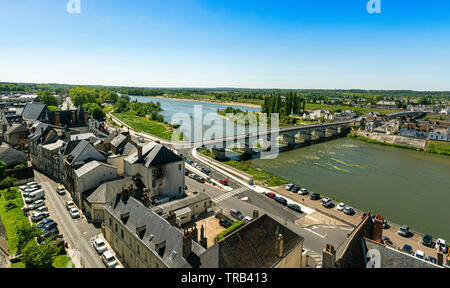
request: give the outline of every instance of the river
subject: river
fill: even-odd
[[[424,153],[362,142],[349,138],[342,138],[335,140],[281,153],[274,160],[253,159],[245,162],[251,166],[259,168],[337,200],[341,201],[358,209],[378,213],[387,219],[398,224],[407,224],[414,230],[424,233],[429,233],[435,238],[439,237],[450,240],[450,157]],[[176,113],[183,112],[194,116],[194,105],[202,105],[202,114],[211,113],[213,117],[219,121],[226,121],[218,115],[214,110],[226,108],[227,105],[149,97],[132,97],[141,102],[160,102],[166,121],[173,123],[172,118]],[[243,110],[260,111],[260,109],[240,106],[231,106]],[[204,131],[210,127],[204,123],[202,127]]]
[[[413,230],[450,240],[450,157],[436,155],[367,143],[348,138],[341,138],[335,140],[281,153],[278,158],[273,160],[253,159],[245,162],[251,166],[259,168],[337,200],[359,209],[376,213],[397,224],[408,224]]]

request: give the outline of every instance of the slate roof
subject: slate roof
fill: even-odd
[[[111,142],[111,145],[115,147],[119,147],[122,143],[122,142],[127,140],[127,136],[123,135],[124,134],[120,134],[114,138]]]
[[[121,154],[123,156],[128,155],[135,147],[134,145],[128,142],[124,147]]]
[[[156,212],[157,211],[162,209],[163,214],[167,213],[184,208],[196,203],[210,199],[211,199],[211,197],[202,192],[198,192],[187,197],[179,200],[175,200],[158,206],[153,208],[152,210]]]
[[[265,214],[261,217],[244,226],[220,241],[215,245],[219,245],[219,268],[270,268],[275,266],[280,260],[286,256],[296,247],[303,242],[303,238],[282,224]],[[280,233],[283,237],[283,256],[280,258],[277,254],[277,238]]]
[[[28,131],[28,128],[25,126],[21,124],[13,124],[6,132],[5,134],[7,135],[15,133],[25,132]]]
[[[138,189],[136,185],[132,178],[121,179],[107,182],[101,185],[87,196],[86,198],[89,203],[105,204],[113,199],[116,195],[120,193],[123,188],[128,188],[132,185],[134,189]]]
[[[23,110],[22,113],[22,118],[25,120],[30,120],[32,121],[41,120],[40,118],[42,113],[47,109],[45,104],[27,104]],[[45,119],[47,115],[45,115],[44,118]]]
[[[96,136],[92,133],[85,133],[81,134],[71,135],[71,139],[72,141],[77,140],[88,140],[92,137],[96,138]]]
[[[9,167],[11,167],[20,164],[26,164],[27,162],[27,156],[24,152],[16,150],[9,146],[9,145],[5,143],[1,145],[0,146],[0,160],[4,162]]]
[[[81,177],[100,167],[104,167],[117,169],[117,168],[111,165],[107,164],[97,161],[92,161],[86,164],[85,164],[76,170],[75,171],[76,175],[79,177]]]
[[[158,244],[165,243],[165,249],[160,257],[167,266],[171,268],[187,268],[193,265],[198,265],[198,258],[193,255],[189,255],[190,260],[194,260],[190,263],[182,257],[182,246],[183,232],[179,229],[171,225],[170,223],[147,208],[140,202],[132,197],[122,200],[119,193],[113,201],[105,205],[105,210],[112,214],[118,221],[122,222],[121,215],[129,212],[129,216],[124,225],[127,230],[132,234],[141,239],[140,243],[149,248],[155,255],[159,255],[156,248]],[[192,241],[193,251],[198,251],[198,253],[202,253],[206,250],[201,248]],[[145,227],[145,232],[142,236],[137,234],[137,228]],[[176,253],[173,259],[170,257],[173,251]]]
[[[41,146],[42,149],[47,149],[45,150],[52,151],[58,149],[59,149],[66,144],[65,143],[63,140],[58,140],[58,141],[54,143]]]
[[[142,156],[139,160],[137,152],[124,160],[132,164],[140,163],[146,167],[150,167],[163,165],[175,162],[184,161],[181,157],[177,155],[161,144],[153,142],[143,147]]]

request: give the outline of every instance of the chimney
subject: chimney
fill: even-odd
[[[375,242],[382,243],[383,226],[384,218],[380,215],[376,215],[375,220],[374,218],[373,235],[373,239]],[[370,219],[370,212],[368,216]],[[366,220],[369,221],[371,220]]]
[[[329,244],[328,243],[323,251],[322,269],[323,268],[335,268],[336,266],[336,252],[333,246]]]
[[[187,259],[192,250],[192,242],[194,239],[195,235],[197,235],[197,227],[195,226],[192,230],[186,229],[188,230],[184,230],[183,238],[182,249],[183,258],[186,259]]]
[[[168,216],[167,220],[172,226],[176,226],[176,216],[174,212],[172,211],[170,211]]]
[[[284,251],[283,242],[283,238],[282,234],[279,234],[276,241],[277,256],[280,258],[283,256]]]
[[[128,189],[124,188],[121,191],[121,200],[123,201],[129,198],[129,193]]]
[[[207,238],[205,236],[205,229],[203,225],[201,227],[200,240],[200,244],[203,248],[207,249]]]
[[[137,147],[138,153],[138,158],[140,159],[142,156],[142,146],[138,145]]]

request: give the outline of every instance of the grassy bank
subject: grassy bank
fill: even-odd
[[[435,154],[444,155],[450,156],[450,142],[432,141],[430,139],[428,147],[426,150],[411,146],[392,143],[378,141],[366,137],[360,136],[355,133],[349,133],[347,136],[357,140],[366,142],[368,143],[377,144],[399,148],[417,151],[421,151]]]
[[[272,174],[261,169],[252,167],[248,165],[244,162],[231,160],[227,161],[222,161],[220,162],[236,169],[253,176],[255,181],[264,184],[271,187],[274,186],[280,186],[287,183],[287,181],[279,177]],[[206,149],[202,149],[199,153],[211,158],[215,159],[212,153]]]
[[[144,117],[137,116],[132,113],[117,113],[113,112],[112,115],[116,117],[126,124],[131,127],[137,131],[141,131],[150,134],[170,141],[174,130],[170,125],[163,124],[165,123],[150,120]]]

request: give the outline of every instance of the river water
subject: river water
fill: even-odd
[[[348,138],[342,138],[314,145],[295,150],[280,153],[277,159],[272,160],[254,159],[245,162],[249,165],[267,171],[315,191],[359,209],[379,214],[397,224],[408,224],[413,230],[450,240],[450,157],[430,154],[374,144],[367,143]]]
[[[335,140],[281,153],[274,160],[253,159],[245,162],[251,166],[262,169],[276,175],[359,209],[376,213],[397,224],[407,224],[414,230],[430,234],[435,238],[450,239],[450,157],[430,154],[374,144],[367,143],[348,138],[341,138]],[[218,116],[214,110],[227,108],[227,105],[149,97],[133,97],[141,102],[160,102],[166,121],[173,123],[172,118],[176,113],[183,112],[194,116],[194,105],[201,105],[203,114],[213,113],[209,116],[220,121],[229,122]],[[232,106],[241,110],[260,111],[260,109],[237,106]],[[203,122],[202,127],[204,131],[210,127]]]

